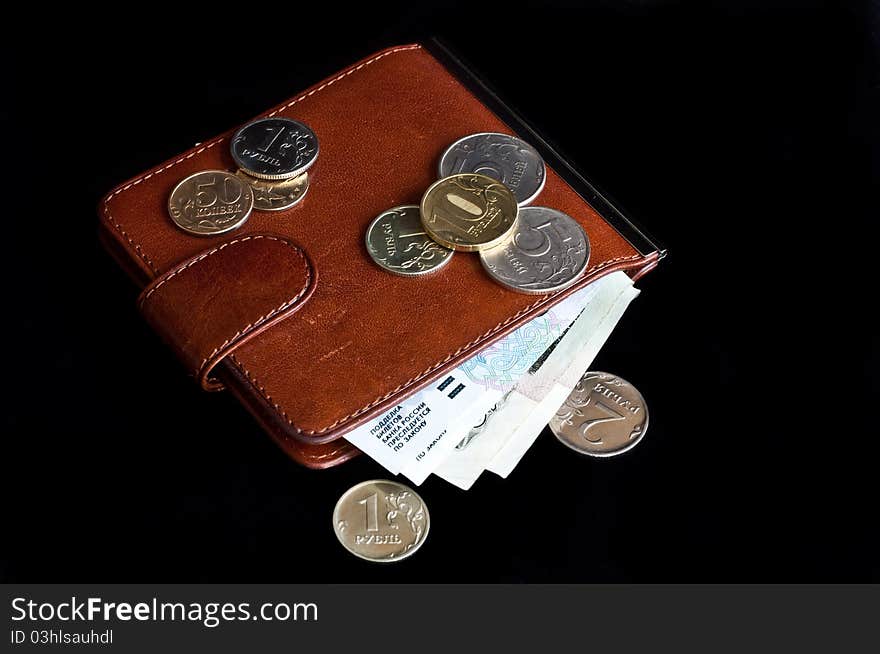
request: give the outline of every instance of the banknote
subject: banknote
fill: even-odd
[[[520,433],[519,426],[523,421],[531,425],[532,410],[544,399],[551,403],[555,401],[554,386],[570,366],[580,366],[584,360],[586,368],[616,324],[632,297],[632,282],[625,273],[619,272],[605,276],[591,285],[593,293],[576,319],[551,346],[530,367],[513,388],[504,393],[468,431],[465,437],[434,472],[443,479],[465,490],[469,489],[479,476],[502,452],[506,452],[504,461],[510,461],[514,466],[534,441],[525,437],[533,434],[529,426],[514,446],[512,442]],[[556,411],[567,396],[567,392],[552,410]],[[544,422],[534,435],[541,432]]]
[[[615,299],[602,312],[583,314],[587,320],[573,326],[570,331],[572,350],[557,348],[548,358],[548,365],[543,366],[540,374],[525,379],[515,390],[504,407],[494,419],[494,426],[511,434],[486,468],[503,477],[508,476],[525,454],[566,399],[583,374],[588,368],[631,302],[639,293],[628,278],[621,279],[621,288]]]
[[[516,330],[510,335],[462,364],[458,370],[464,373],[471,388],[479,388],[481,391],[468,406],[463,406],[460,414],[446,425],[442,447],[437,447],[427,456],[404,465],[401,472],[419,485],[441,465],[468,434],[472,427],[484,418],[487,412],[501,400],[560,337],[603,286],[592,285],[574,294],[555,307]]]
[[[486,412],[503,397],[574,320],[601,287],[591,284],[484,350],[384,414],[346,434],[345,438],[394,474],[403,474],[416,484],[420,484],[435,470]]]

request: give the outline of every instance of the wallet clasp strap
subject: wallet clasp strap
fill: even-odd
[[[183,262],[154,280],[142,293],[138,301],[139,309],[150,324],[169,345],[206,390],[221,390],[223,385],[210,375],[212,369],[228,354],[257,334],[297,311],[308,300],[315,287],[316,271],[304,251],[284,237],[268,234],[251,234],[221,243]]]

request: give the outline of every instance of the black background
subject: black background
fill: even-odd
[[[4,86],[6,234],[4,252],[4,535],[0,544],[0,577],[12,581],[489,581],[643,582],[879,581],[876,464],[877,449],[875,236],[877,20],[870,4],[595,2],[577,9],[464,3],[428,9],[373,7],[353,16],[340,5],[324,16],[306,15],[299,6],[243,6],[240,14],[209,21],[142,7],[110,27],[53,15],[51,29],[9,25],[4,55],[10,73]],[[330,516],[337,498],[349,485],[384,473],[366,456],[328,471],[309,471],[288,460],[229,395],[201,393],[134,310],[136,289],[98,245],[95,205],[110,187],[243,121],[373,51],[432,35],[444,38],[583,171],[669,247],[670,256],[638,285],[642,290],[592,367],[620,374],[639,387],[651,408],[651,427],[639,447],[615,460],[582,459],[545,432],[507,481],[488,473],[467,493],[434,478],[418,489],[432,511],[432,532],[420,553],[395,566],[375,566],[346,555],[332,534]]]

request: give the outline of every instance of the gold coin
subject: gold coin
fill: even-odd
[[[305,196],[309,187],[309,180],[308,173],[304,173],[294,178],[278,180],[266,180],[253,177],[239,169],[235,174],[251,187],[254,197],[254,209],[261,211],[281,211],[292,207],[299,203]]]
[[[427,189],[422,199],[420,208],[422,224],[429,236],[442,245],[456,250],[475,251],[491,248],[500,243],[515,229],[518,213],[518,206],[515,196],[507,186],[487,176],[473,173],[464,173],[442,178]]]
[[[372,480],[360,483],[346,491],[338,501],[333,514],[333,525],[334,531],[341,544],[353,555],[374,562],[393,562],[408,557],[421,547],[427,536],[430,525],[429,513],[421,497],[410,488],[397,482],[388,480]]]
[[[179,182],[172,192],[168,202],[169,213],[175,224],[183,230],[195,235],[208,236],[220,234],[236,229],[246,222],[254,206],[254,197],[250,186],[234,175],[225,171],[215,170],[206,170],[191,175]]]

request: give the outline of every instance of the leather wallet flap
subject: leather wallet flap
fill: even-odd
[[[253,336],[295,312],[305,303],[313,291],[316,277],[313,266],[302,250],[286,238],[268,234],[252,234],[223,242],[181,263],[156,279],[142,292],[138,304],[145,318],[172,348],[188,369],[207,390],[219,390],[223,386],[209,374],[219,361]]]
[[[661,254],[652,244],[639,248],[604,216],[617,214],[593,189],[587,198],[547,160],[545,186],[536,203],[565,212],[583,227],[592,244],[589,267],[573,287],[541,296],[520,294],[492,282],[476,255],[456,254],[449,265],[431,275],[412,280],[389,274],[374,264],[364,245],[365,230],[376,216],[394,206],[417,203],[437,177],[438,158],[449,145],[465,135],[481,132],[518,133],[498,115],[420,44],[391,47],[354,64],[259,116],[286,117],[306,123],[319,136],[321,155],[310,173],[309,195],[293,208],[278,212],[255,212],[239,230],[236,245],[189,235],[176,227],[167,213],[168,197],[180,179],[204,169],[235,170],[229,145],[234,129],[204,142],[122,184],[107,194],[101,206],[102,240],[139,283],[146,284],[144,314],[207,388],[220,386],[207,378],[211,367],[223,359],[210,376],[220,379],[294,458],[316,468],[331,465],[352,456],[352,445],[326,446],[350,430],[384,412],[599,277],[615,270],[626,270],[634,279],[655,265]],[[310,298],[313,270],[285,241],[297,243],[320,271],[322,281]],[[521,136],[537,147],[541,139],[523,128]],[[225,249],[201,260],[214,245]],[[560,159],[555,167],[567,172],[567,164]],[[279,320],[296,309],[295,319]]]

